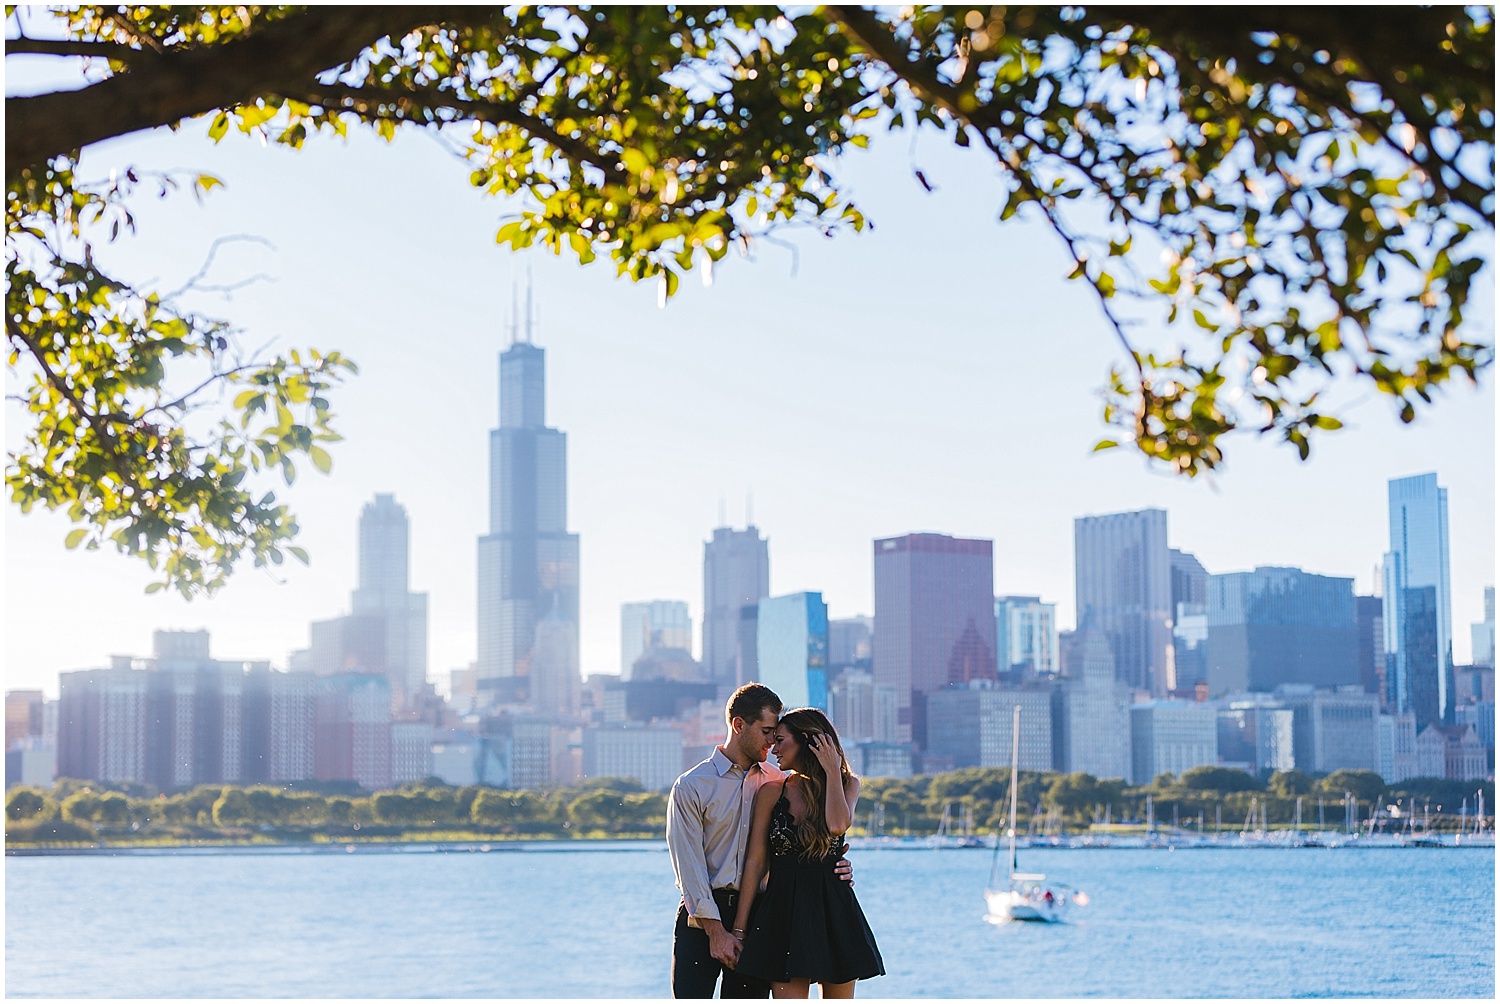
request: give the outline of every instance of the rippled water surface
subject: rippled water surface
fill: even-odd
[[[490,851],[485,853],[226,854],[8,858],[5,863],[5,992],[21,997],[665,997],[675,896],[668,857],[660,845]],[[1294,997],[1298,996],[1493,997],[1495,990],[1495,853],[1485,850],[1098,850],[1023,851],[1022,868],[1041,870],[1088,892],[1092,902],[1064,925],[989,924],[983,918],[988,851],[876,850],[854,852],[856,890],[882,948],[889,975],[860,985],[864,997]]]

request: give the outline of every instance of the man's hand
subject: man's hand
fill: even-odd
[[[711,956],[727,968],[733,969],[737,964],[742,946],[741,940],[723,927],[722,923],[713,921],[703,921],[704,926],[709,936]]]
[[[836,864],[834,869],[836,876],[853,886],[853,871],[851,863],[845,858],[840,858]]]

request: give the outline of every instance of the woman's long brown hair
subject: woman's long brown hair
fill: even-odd
[[[826,816],[825,797],[827,777],[814,751],[808,747],[808,739],[814,736],[823,736],[833,743],[840,756],[840,786],[853,775],[834,726],[822,711],[809,707],[787,712],[778,724],[795,736],[801,748],[794,762],[785,765],[803,777],[803,789],[808,803],[807,810],[796,826],[804,857],[816,860],[827,856],[835,848],[835,839],[829,829]]]

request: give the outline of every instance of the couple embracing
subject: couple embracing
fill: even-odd
[[[822,711],[808,707],[783,714],[780,699],[767,687],[752,682],[736,690],[726,706],[727,738],[709,758],[681,775],[672,787],[667,814],[667,841],[677,883],[683,894],[674,932],[672,990],[676,998],[711,998],[722,975],[723,998],[808,997],[811,983],[820,983],[823,998],[853,998],[855,981],[885,974],[879,950],[854,894],[843,835],[852,823],[860,784],[849,768],[834,728]],[[777,768],[765,763],[766,752],[775,752]]]

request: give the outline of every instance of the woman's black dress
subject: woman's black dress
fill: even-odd
[[[842,983],[884,975],[883,961],[872,932],[848,882],[838,877],[833,869],[847,847],[841,841],[824,859],[805,859],[784,789],[773,810],[769,834],[770,851],[768,888],[756,897],[736,972],[778,983],[801,977],[817,982]]]

